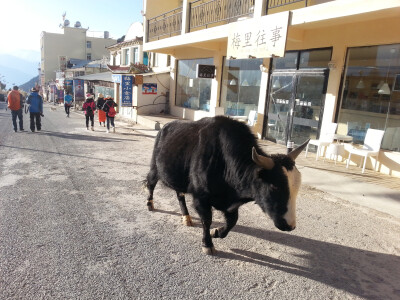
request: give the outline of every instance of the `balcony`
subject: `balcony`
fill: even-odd
[[[153,18],[148,20],[147,34],[147,38],[148,42],[161,39],[181,34],[182,28],[182,7],[179,7],[175,9]]]
[[[242,19],[253,17],[255,4],[256,0],[212,0],[205,2],[202,0],[198,0],[188,3],[187,13],[188,15],[186,24],[182,24],[183,18],[184,8],[180,7],[148,20],[147,33],[147,42],[150,42],[182,34],[182,27],[187,28],[186,32],[192,32],[226,24]],[[305,7],[335,0],[264,0],[265,9],[262,15],[266,15]]]

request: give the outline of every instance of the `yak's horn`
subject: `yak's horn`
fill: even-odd
[[[274,162],[272,158],[261,155],[258,154],[254,146],[252,149],[252,160],[258,165],[265,169],[270,170],[274,167]]]
[[[294,161],[298,156],[304,149],[307,145],[310,140],[309,138],[308,140],[307,140],[301,145],[289,153],[288,156],[291,157]]]

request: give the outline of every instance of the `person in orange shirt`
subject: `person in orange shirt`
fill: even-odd
[[[17,123],[16,121],[18,116],[19,121],[19,125],[20,131],[24,131],[23,124],[23,109],[22,96],[19,92],[19,90],[18,86],[14,86],[12,91],[9,93],[7,98],[8,102],[8,107],[11,111],[12,119],[14,130],[16,133],[17,131]]]

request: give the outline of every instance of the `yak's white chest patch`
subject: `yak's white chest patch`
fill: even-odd
[[[286,221],[290,227],[291,226],[294,229],[296,226],[296,200],[298,192],[300,188],[301,182],[301,174],[295,166],[292,171],[287,171],[287,169],[283,167],[283,172],[287,175],[289,188],[289,199],[287,207],[287,211],[285,215],[283,216]]]

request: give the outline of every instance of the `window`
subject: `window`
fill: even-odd
[[[262,59],[243,59],[227,60],[225,57],[223,71],[223,76],[221,92],[221,107],[224,107],[225,115],[244,115],[248,117],[250,110],[257,110],[258,107],[261,77],[260,65],[262,64]]]
[[[92,42],[91,41],[87,41],[86,43],[86,47],[89,49],[92,48]]]
[[[351,135],[355,143],[363,143],[367,129],[369,128],[385,130],[385,134],[381,148],[400,152],[400,44],[385,45],[351,48],[348,49],[347,60],[343,85],[342,98],[338,119],[338,133]]]
[[[322,68],[328,68],[328,63],[331,59],[332,49],[328,48],[329,49],[316,49],[310,50],[292,51],[286,52],[284,57],[280,58],[274,58],[272,66],[273,70],[280,69],[299,69]]]
[[[134,49],[133,47],[133,63],[138,63],[140,62],[139,57],[139,50],[136,46]]]
[[[123,52],[123,59],[124,65],[128,65],[130,64],[129,55],[129,49],[124,49]]]
[[[179,106],[197,110],[209,111],[210,107],[211,85],[212,79],[196,78],[196,70],[197,64],[202,64],[213,65],[213,58],[202,58],[204,59],[180,60],[178,62],[176,96],[176,105]]]
[[[91,53],[87,53],[87,60],[92,60]]]
[[[143,64],[148,66],[149,64],[149,57],[148,52],[143,52]]]

